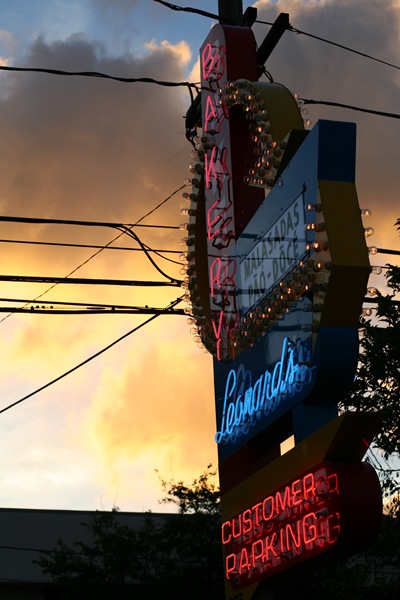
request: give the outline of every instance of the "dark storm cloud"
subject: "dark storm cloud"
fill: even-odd
[[[133,217],[140,216],[141,210],[151,200],[154,205],[163,193],[177,187],[184,174],[177,179],[173,169],[162,171],[159,165],[186,143],[182,131],[185,92],[178,88],[168,89],[149,84],[129,84],[84,77],[69,77],[32,73],[18,73],[8,76],[8,95],[0,104],[0,115],[2,167],[2,212],[12,209],[14,214],[46,215],[88,218],[115,218],[128,210]],[[49,43],[39,37],[24,62],[25,66],[75,71],[96,71],[123,77],[146,77],[175,81],[182,80],[183,74],[185,49],[164,45],[152,47],[139,58],[127,54],[118,58],[109,58],[101,46],[87,41],[83,36],[76,35],[63,42]]]
[[[399,71],[395,69],[303,35],[286,31],[266,66],[275,79],[305,98],[337,102],[380,111],[400,113]],[[287,12],[292,26],[298,29],[355,49],[394,64],[399,64],[399,9],[392,1],[371,0],[350,2],[343,0],[312,2],[294,0],[274,3],[266,1],[257,3],[259,11],[258,16],[259,20],[273,21],[280,12]],[[316,106],[308,107],[313,124],[321,118],[356,122],[358,131],[357,154],[357,186],[361,205],[370,207],[373,211],[373,224],[379,237],[386,238],[389,230],[393,242],[399,247],[397,234],[393,226],[395,219],[400,215],[398,162],[399,150],[400,120],[368,115],[355,111]],[[256,31],[258,40],[262,41],[269,28],[258,26]]]

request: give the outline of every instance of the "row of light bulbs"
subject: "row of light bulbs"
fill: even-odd
[[[242,350],[251,345],[278,320],[282,320],[289,311],[307,293],[312,292],[322,297],[326,290],[331,265],[327,239],[317,239],[307,244],[306,249],[310,254],[310,259],[306,263],[302,263],[266,297],[245,317],[238,322],[232,332],[232,343],[236,350]],[[189,221],[180,226],[189,233],[180,242],[186,249],[180,256],[185,265],[181,270],[181,274],[185,276],[183,284],[186,299],[189,304],[185,309],[194,339],[198,346],[214,354],[217,349],[212,325],[206,321],[197,291],[195,256],[195,236],[189,234],[194,231],[199,189],[204,172],[205,153],[215,145],[210,130],[209,135],[195,136],[195,149],[192,153],[193,162],[189,166],[191,177],[185,180],[186,185],[191,186],[191,193],[186,192],[182,195],[189,204],[188,208],[181,209],[181,215],[188,217]],[[272,139],[269,120],[262,96],[250,81],[240,80],[226,86],[220,90],[221,103],[228,108],[235,105],[241,105],[246,115],[255,145],[256,163],[245,179],[249,184],[264,187],[272,187],[281,157],[285,148],[285,143],[277,144]],[[325,230],[325,224],[320,220],[306,226],[306,230],[321,235]],[[314,314],[320,312],[323,302],[319,301],[312,304]],[[309,211],[322,212],[321,204],[306,206]],[[321,253],[328,253],[327,260],[321,261],[315,256]],[[373,235],[374,231],[370,226],[364,229],[366,237]],[[371,211],[365,209],[360,212],[364,216],[370,216]],[[316,331],[318,319],[315,319],[311,329]],[[378,251],[372,246],[369,251],[372,255]],[[303,111],[301,103],[295,95],[299,108]],[[309,121],[305,119],[305,126],[310,125]],[[305,309],[312,305],[304,304]]]
[[[256,159],[255,165],[249,170],[249,174],[244,178],[245,182],[252,186],[270,188],[274,185],[276,173],[279,167],[286,143],[277,144],[271,134],[271,125],[262,95],[254,84],[247,80],[238,80],[234,82],[230,82],[219,90],[220,98],[220,103],[228,109],[236,105],[241,106],[246,115],[252,136],[252,140],[255,145],[254,152]]]

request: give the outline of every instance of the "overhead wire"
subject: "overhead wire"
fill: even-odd
[[[30,240],[8,239],[0,239],[0,243],[7,243],[22,244],[33,245],[54,246],[97,249],[102,248],[106,250],[131,251],[134,252],[142,252],[142,248],[136,248],[125,246],[109,246],[105,248],[101,245],[58,242],[42,241]],[[166,253],[179,254],[182,252],[179,250],[165,249],[159,249],[149,248],[149,252],[160,253]],[[177,264],[181,264],[179,261]]]
[[[142,217],[137,223],[126,223],[103,221],[95,221],[77,220],[65,219],[43,218],[24,217],[0,215],[0,221],[16,223],[39,224],[71,225],[74,226],[99,227],[108,227],[112,228],[123,227],[130,228],[139,227],[144,228],[179,229],[179,226],[171,225],[143,224],[140,222],[146,217]],[[181,189],[186,186],[181,186]]]
[[[235,22],[219,15],[200,9],[189,7],[182,7],[163,0],[152,0],[172,10],[191,13],[210,18],[218,20],[228,24],[235,24]]]
[[[186,82],[170,82],[157,80],[150,78],[133,78],[119,77],[97,72],[75,72],[52,69],[30,68],[12,67],[2,65],[0,69],[6,71],[12,71],[39,72],[57,75],[104,78],[127,83],[149,83],[172,87],[185,86],[189,91],[193,103],[193,89],[199,90],[197,84]],[[149,319],[82,363],[53,381],[4,409],[0,410],[1,413],[44,389],[88,362],[158,316],[154,315]],[[66,279],[104,250],[110,247],[112,243],[118,239],[124,234],[130,235],[140,246],[150,260],[149,252],[158,252],[145,247],[137,236],[131,230],[127,231],[125,227],[118,228],[122,232],[107,244],[98,248],[99,250],[64,277]],[[300,35],[305,35],[326,43],[336,46],[393,68],[400,69],[398,66],[345,46],[300,30],[290,26],[289,31]],[[305,104],[324,104],[378,115],[398,119],[400,115],[371,110],[333,102],[302,99]],[[222,20],[218,15],[197,9],[193,9],[189,7],[181,7],[162,0],[153,0],[173,10],[190,12],[215,19]],[[151,214],[185,186],[181,186],[166,199],[145,215],[134,225],[138,225],[142,220]],[[37,301],[55,287],[56,283],[29,303]],[[273,25],[272,23],[256,20],[257,23]],[[159,270],[155,262],[151,259],[152,264]],[[176,280],[164,274],[170,280]],[[0,322],[4,321],[4,317]]]
[[[352,53],[359,55],[363,57],[398,70],[400,70],[400,66],[394,64],[375,57],[373,56],[338,43],[304,31],[295,28],[290,25],[288,30],[299,35],[304,35],[323,42],[345,50]]]
[[[14,402],[1,409],[0,410],[0,414],[5,412],[27,400],[42,391],[43,391],[90,362],[110,349],[146,325],[160,316],[160,314],[155,314],[112,342],[97,352],[54,379]],[[165,311],[171,310],[182,301],[182,297],[180,297],[171,302],[165,309]]]
[[[173,279],[163,271],[159,267],[151,257],[149,252],[152,250],[149,246],[141,241],[139,237],[132,231],[134,227],[140,227],[161,228],[179,230],[179,226],[167,225],[148,225],[136,223],[132,224],[128,224],[111,222],[87,221],[60,219],[40,218],[5,216],[0,216],[0,221],[18,223],[41,224],[70,225],[94,227],[108,227],[119,230],[133,238],[137,242],[144,253],[153,266],[165,277],[169,279]],[[164,259],[173,262],[177,262],[170,259],[166,258]]]
[[[307,105],[317,105],[315,104],[337,107],[356,111],[396,119],[400,119],[400,114],[374,110],[336,102],[328,101],[317,100],[302,98],[298,99]]]
[[[90,256],[82,262],[65,276],[65,279],[71,276],[97,256],[103,251],[110,246],[127,232],[126,231],[122,231],[105,245],[101,247],[95,252]],[[185,187],[185,185],[182,185],[175,190],[166,198],[152,209],[144,215],[137,221],[132,225],[134,226],[138,225],[146,218],[155,212],[159,208],[171,199],[171,198]],[[31,302],[35,302],[42,298],[50,291],[59,284],[55,283],[48,288],[43,292],[34,298]],[[0,324],[10,317],[12,313],[10,313],[2,318],[0,321]],[[147,250],[148,254],[151,250]]]
[[[371,55],[327,39],[301,30],[289,25],[288,31],[289,31],[298,35],[303,35],[334,46],[363,57],[380,63],[387,66],[400,70],[400,66],[394,64],[384,60],[375,57]],[[223,22],[230,23],[235,25],[237,23],[216,14],[204,11],[200,9],[189,7],[182,7],[163,0],[152,0],[172,10],[192,13],[218,20],[218,21]],[[255,18],[255,23],[273,26],[275,23],[256,19]]]
[[[187,87],[190,92],[192,87],[197,90],[197,86],[195,83],[187,82],[176,82],[159,80],[147,77],[136,78],[115,76],[100,72],[90,71],[71,71],[47,68],[27,67],[18,67],[6,65],[0,65],[0,70],[11,72],[28,72],[41,73],[62,76],[99,78],[108,79],[124,83],[148,83],[166,87]]]
[[[121,286],[144,287],[179,287],[183,281],[173,279],[169,281],[132,280],[92,278],[67,278],[61,277],[39,276],[11,275],[0,275],[0,281],[9,282],[40,283],[51,283],[75,285],[75,284],[84,285],[104,285]]]
[[[138,313],[139,314],[152,314],[165,313],[165,309],[156,307],[124,305],[101,303],[89,303],[66,301],[45,301],[41,300],[41,305],[32,306],[30,309],[23,307],[16,312],[27,312],[41,310],[53,309],[53,306],[69,306],[86,309],[88,315],[92,309],[102,309],[114,311],[120,311],[124,310]],[[30,303],[30,300],[18,298],[0,298],[0,302],[26,303]],[[177,314],[181,315],[186,314],[183,309],[175,309],[172,311],[168,309],[168,314]],[[4,309],[0,307],[0,312]],[[15,310],[13,308],[9,310]]]

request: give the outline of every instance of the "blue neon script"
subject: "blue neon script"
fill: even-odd
[[[236,371],[231,369],[226,380],[221,428],[215,435],[215,439],[218,444],[231,442],[235,442],[241,435],[246,435],[249,431],[262,417],[274,411],[286,398],[290,398],[301,391],[303,387],[311,383],[314,366],[309,366],[309,354],[301,340],[293,343],[287,336],[283,342],[281,356],[272,370],[266,370],[253,384],[251,372],[241,364]]]

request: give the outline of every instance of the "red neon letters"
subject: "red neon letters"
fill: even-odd
[[[219,100],[219,87],[226,82],[225,46],[215,40],[212,44],[207,42],[201,53],[201,64],[203,99],[203,131],[211,137],[205,148],[204,169],[209,269],[211,323],[216,342],[216,358],[221,360],[232,355],[231,346],[231,333],[239,319],[236,297],[236,262],[232,255],[232,250],[235,242],[234,235],[234,216],[232,192],[232,177],[230,167],[230,150],[229,113]]]
[[[225,548],[225,575],[234,587],[238,588],[280,571],[287,567],[289,562],[293,565],[311,556],[328,550],[338,539],[341,527],[338,475],[332,470],[330,463],[326,463],[309,472],[223,523],[222,528],[222,542]]]
[[[225,55],[226,53],[224,45],[214,44],[207,43],[203,49],[201,56],[202,79],[211,83],[218,82],[223,76],[225,72]]]

